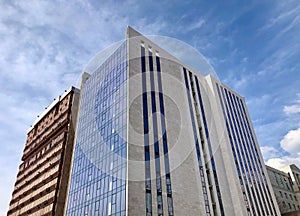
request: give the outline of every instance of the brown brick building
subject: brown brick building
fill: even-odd
[[[8,215],[63,215],[67,187],[69,179],[70,167],[72,157],[74,136],[74,128],[77,117],[79,97],[79,89],[72,87],[54,101],[36,121],[28,133],[21,164],[20,164],[9,208]]]

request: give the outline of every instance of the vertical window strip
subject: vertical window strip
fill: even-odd
[[[189,70],[190,85],[191,89],[192,97],[193,102],[196,115],[196,119],[198,131],[199,132],[202,150],[202,152],[206,152],[205,147],[205,139],[203,133],[203,128],[201,124],[200,114],[198,106],[197,98],[196,97],[196,92],[193,77],[191,72]],[[215,178],[210,176],[212,175],[210,174],[214,175],[214,173],[211,173],[210,170],[209,163],[207,163],[206,155],[204,153],[205,166],[206,174],[209,186],[209,190],[213,209],[214,216],[215,215],[217,214],[216,203],[214,195],[213,186],[211,178]],[[213,165],[215,164],[210,164]]]
[[[161,180],[160,155],[159,150],[158,129],[157,120],[156,109],[155,88],[154,83],[153,58],[152,53],[149,49],[149,60],[150,78],[151,94],[152,114],[153,125],[154,145],[155,159],[156,179],[157,199],[158,216],[159,215],[163,215],[163,211],[162,192]]]
[[[183,68],[185,82],[187,94],[188,101],[191,119],[194,137],[196,150],[198,162],[198,165],[200,176],[204,198],[206,211],[206,216],[211,215],[210,212],[209,203],[206,185],[205,180],[201,158],[201,154],[200,150],[199,143],[197,136],[196,128],[194,118],[194,113],[193,111],[191,98],[189,84],[188,79],[187,72],[185,68]]]
[[[253,154],[253,157],[256,164],[259,170],[261,166],[261,165],[259,161],[257,161],[258,159],[257,157],[258,155],[254,153],[257,153],[257,151],[254,145],[256,144],[252,141],[254,140],[251,140],[250,136],[249,132],[250,134],[249,129],[247,123],[245,121],[245,117],[244,112],[241,111],[241,116],[242,114],[242,117],[244,124],[243,123],[246,132],[245,132],[249,141],[250,141],[250,146],[252,150]],[[241,110],[241,105],[239,102],[238,105],[240,109]]]
[[[271,195],[267,182],[266,183],[266,188],[268,193],[268,197],[270,198],[272,206],[272,210],[274,213],[275,216],[276,214],[275,208],[272,197],[271,196]],[[264,180],[266,181],[266,179]],[[264,177],[265,179],[265,176]]]
[[[218,93],[221,106],[225,122],[228,135],[231,146],[232,151],[235,162],[237,172],[239,177],[241,188],[248,213],[248,215],[251,215],[251,212],[248,200],[245,189],[245,185],[244,185],[242,176],[241,169],[239,166],[239,154],[237,157],[237,153],[236,148],[233,141],[233,136],[231,133],[232,129],[230,132],[231,123],[229,123],[230,119],[230,117],[228,111],[227,102],[226,104],[225,98],[223,93],[223,89],[220,90],[219,85],[216,83]],[[250,200],[253,214],[256,215],[256,214],[253,208],[253,204],[251,198]],[[247,185],[246,184],[247,191],[249,190]],[[225,104],[225,108],[224,106]],[[225,109],[226,107],[226,111]]]
[[[245,120],[245,126],[247,130],[248,138],[250,139],[252,148],[255,153],[256,162],[258,163],[258,166],[260,170],[262,173],[263,174],[262,166],[258,153],[255,143],[252,133],[252,131],[250,127],[246,113],[244,107],[243,103],[240,99],[240,105],[242,109],[243,116]]]
[[[149,136],[149,130],[148,109],[147,95],[146,80],[146,63],[145,50],[144,46],[141,46],[141,54],[142,84],[142,90],[143,110],[143,114],[144,134],[144,148],[145,168],[145,187],[146,195],[145,193],[146,205],[146,216],[152,216],[152,205],[151,184],[151,178],[150,161],[150,157]]]
[[[246,177],[249,183],[252,187],[251,188],[253,198],[255,202],[258,201],[261,213],[266,215],[266,210],[264,205],[263,204],[259,193],[258,192],[257,188],[252,186],[253,183],[251,177],[252,172],[252,168],[250,162],[248,153],[244,147],[245,147],[245,143],[242,134],[241,136],[240,122],[236,111],[234,102],[232,98],[233,97],[231,92],[226,89],[225,90],[226,97],[230,104],[230,110],[234,124],[235,129],[237,138],[238,138],[238,142],[240,149],[241,152],[242,150],[242,155],[245,167],[246,167]]]
[[[246,126],[249,132],[250,137],[255,151],[259,165],[262,170],[262,165],[260,159],[257,149],[257,148],[255,144],[254,138],[252,132],[248,119],[247,115],[245,111],[244,105],[241,101],[241,106],[243,111],[244,117],[246,120],[246,124],[247,122]]]
[[[248,142],[250,141],[245,129],[245,124],[244,120],[242,116],[241,108],[238,102],[239,100],[237,96],[233,94],[233,100],[238,114],[237,116],[241,125],[242,135],[245,139],[245,143],[244,146],[246,146],[247,150],[247,152],[250,156],[250,161],[253,168],[252,173],[252,174],[254,181],[254,185],[256,189],[258,187],[260,195],[261,195],[264,200],[265,201],[263,202],[268,204],[268,209],[266,205],[266,209],[268,215],[269,213],[269,209],[273,215],[274,213],[271,207],[270,202],[266,194],[265,188],[262,186],[259,180],[259,175],[255,158],[251,144]]]
[[[160,60],[159,56],[156,56],[156,64],[158,77],[157,75],[158,82],[159,98],[160,112],[162,117],[161,118],[161,128],[163,136],[163,146],[164,156],[165,168],[166,178],[167,198],[168,210],[169,216],[173,216],[174,215],[173,210],[173,205],[172,192],[171,181],[170,170],[168,152],[168,147],[167,134],[165,118],[164,103],[162,86],[161,75],[161,71]]]
[[[245,138],[245,142],[244,145],[247,149],[247,154],[250,155],[250,160],[252,167],[251,171],[252,173],[254,184],[254,186],[257,192],[258,193],[257,189],[257,186],[261,195],[258,194],[258,196],[262,195],[260,196],[264,199],[263,194],[261,188],[260,182],[256,180],[258,179],[258,173],[256,168],[255,166],[254,159],[255,155],[253,158],[252,152],[251,145],[249,147],[249,141],[246,139],[248,138],[245,131],[243,119],[241,117],[240,110],[238,105],[236,102],[236,100],[237,96],[236,96],[233,94],[232,93],[233,102],[237,111],[238,115],[237,116],[238,120],[241,125],[240,129],[242,129],[241,133],[243,134],[242,137]],[[268,209],[266,209],[268,215]],[[265,201],[264,202],[265,204]]]
[[[272,207],[274,213],[275,215],[275,207],[273,201],[273,200],[271,197],[270,191],[268,186],[264,172],[262,166],[259,155],[258,154],[256,146],[254,140],[251,128],[250,127],[248,119],[244,106],[243,102],[240,98],[239,101],[239,105],[242,111],[243,117],[246,125],[247,133],[250,138],[248,137],[250,139],[251,137],[252,144],[250,145],[252,148],[253,152],[257,153],[256,154],[255,161],[257,165],[257,166],[260,171],[263,179],[262,184],[263,182],[267,190],[269,199],[270,199]]]
[[[246,165],[245,156],[240,154],[240,141],[238,136],[237,135],[237,130],[235,122],[234,115],[233,117],[232,105],[230,102],[227,89],[225,88],[224,87],[225,97],[227,102],[226,107],[227,112],[229,117],[230,126],[233,133],[234,142],[238,150],[237,151],[238,157],[239,155],[239,162],[241,166],[244,179],[243,177],[243,179],[245,183],[248,196],[249,199],[251,204],[252,210],[253,212],[258,211],[259,211],[259,207],[257,201],[257,199],[254,199],[254,192],[252,187],[249,188],[249,185],[247,180],[248,170],[246,166],[244,169],[245,163]],[[255,205],[253,205],[253,200],[255,203]]]
[[[212,151],[211,143],[209,135],[208,127],[205,114],[202,97],[201,94],[199,82],[197,77],[195,76],[197,92],[200,105],[201,113],[204,126],[205,134],[208,145],[209,152],[211,161],[211,164],[213,172],[214,181],[216,186],[216,190],[218,198],[221,215],[225,215],[224,211],[221,194],[219,186],[218,178],[215,165],[214,157]],[[198,123],[200,124],[200,122]],[[198,126],[200,127],[200,125]]]

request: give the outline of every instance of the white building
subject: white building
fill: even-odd
[[[102,64],[82,83],[80,111],[77,129],[76,142],[68,204],[66,215],[73,215],[176,215],[180,216],[185,215],[280,215],[279,211],[252,125],[244,98],[210,75],[205,77],[185,64],[128,26],[125,42]]]

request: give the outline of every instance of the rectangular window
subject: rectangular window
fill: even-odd
[[[141,43],[141,60],[142,80],[142,100],[143,106],[142,104],[143,110],[143,115],[144,135],[144,148],[145,168],[145,178],[146,176],[145,183],[145,188],[146,192],[145,196],[146,202],[146,214],[147,216],[151,216],[152,214],[152,205],[151,184],[151,178],[150,161],[150,157],[149,136],[149,131],[148,110],[147,92],[146,79],[146,63],[145,50],[144,43]]]
[[[111,207],[111,202],[109,202],[108,207],[108,215],[111,215],[111,209],[112,205]]]

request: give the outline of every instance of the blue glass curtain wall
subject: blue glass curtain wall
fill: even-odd
[[[126,43],[124,42],[87,80],[82,90],[78,127],[69,194],[67,210],[67,216],[84,215],[93,216],[120,215],[125,215],[126,209],[126,144],[127,140],[126,117]]]

